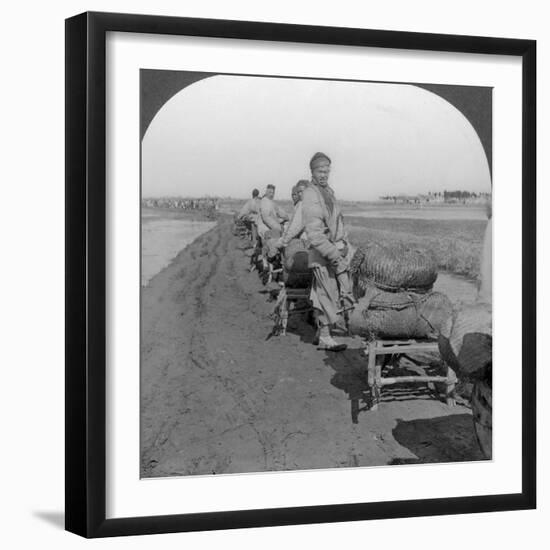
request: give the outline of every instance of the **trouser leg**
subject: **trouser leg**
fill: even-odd
[[[315,266],[313,269],[313,278],[310,298],[314,309],[319,311],[317,318],[318,323],[328,325],[337,323],[340,319],[338,313],[338,285],[334,273],[326,266]]]
[[[338,321],[337,305],[338,295],[337,282],[333,274],[325,267],[316,267],[314,270],[314,278],[311,295],[312,303],[315,309],[315,313],[317,329],[315,338],[313,343],[321,349],[329,351],[343,351],[348,346],[339,343],[332,338],[330,331],[330,325]]]
[[[338,289],[340,305],[338,309],[345,310],[353,309],[355,304],[355,299],[353,294],[351,280],[349,274],[349,267],[347,262],[342,256],[336,245],[327,239],[319,239],[311,244],[322,256],[328,260],[330,268],[336,277],[338,285]]]

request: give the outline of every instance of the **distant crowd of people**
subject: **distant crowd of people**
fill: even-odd
[[[152,208],[169,208],[187,210],[218,210],[219,206],[218,199],[214,198],[196,198],[198,199],[190,198],[165,198],[148,198],[142,200],[142,206]]]
[[[253,189],[252,196],[244,205],[236,217],[250,227],[253,242],[258,241],[268,258],[285,249],[293,239],[302,239],[308,247],[309,265],[313,275],[310,296],[311,303],[314,310],[317,328],[314,344],[323,350],[338,351],[346,349],[346,345],[335,340],[331,333],[331,329],[341,318],[344,313],[354,308],[355,304],[349,273],[349,265],[351,258],[351,252],[342,214],[334,192],[329,183],[331,160],[326,154],[319,152],[314,154],[309,163],[311,174],[311,180],[300,180],[293,186],[291,194],[294,205],[293,213],[290,217],[274,200],[276,186],[268,184],[262,198],[258,189]],[[275,240],[265,238],[274,234],[281,236]]]

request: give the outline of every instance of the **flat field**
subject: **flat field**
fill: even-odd
[[[415,248],[431,251],[435,256],[439,269],[474,279],[479,278],[480,257],[484,233],[487,221],[482,219],[431,219],[396,217],[365,217],[354,215],[346,215],[345,219],[351,243],[355,246],[365,245],[373,241],[382,244],[402,243]]]

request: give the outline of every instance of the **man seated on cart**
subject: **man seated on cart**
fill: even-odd
[[[238,214],[237,219],[243,221],[248,229],[251,231],[251,240],[254,245],[257,241],[258,233],[257,227],[260,204],[259,189],[253,189],[252,194],[252,198],[245,203]]]
[[[285,211],[278,205],[274,202],[275,189],[274,185],[270,184],[266,186],[266,191],[260,202],[260,206],[258,220],[258,232],[261,239],[266,250],[268,257],[275,255],[277,251],[274,246],[269,246],[266,236],[270,236],[274,243],[276,243],[276,239],[282,235],[282,224],[288,221],[289,217]]]
[[[296,185],[292,189],[291,194],[294,206],[294,211],[290,220],[290,221],[286,227],[282,236],[277,243],[277,249],[286,248],[292,239],[299,238],[305,239],[305,227],[303,218],[302,203],[303,192],[309,183],[307,180],[299,180]]]

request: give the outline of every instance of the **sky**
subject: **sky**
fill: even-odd
[[[330,183],[339,199],[346,200],[375,200],[384,195],[425,193],[429,191],[460,190],[489,192],[491,188],[489,166],[480,141],[473,127],[457,109],[439,96],[413,85],[217,75],[195,83],[173,96],[154,117],[142,141],[142,196],[147,197],[172,196],[215,196],[248,197],[255,186],[262,191],[268,183],[276,186],[276,197],[290,198],[290,189],[300,179],[310,179],[309,160],[316,151],[323,151],[333,160]]]

